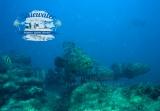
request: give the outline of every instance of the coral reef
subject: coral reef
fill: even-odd
[[[63,52],[62,56],[56,57],[54,61],[55,69],[49,72],[46,79],[47,80],[46,83],[53,83],[53,81],[59,85],[57,86],[62,86],[63,88],[64,84],[66,84],[71,87],[73,87],[70,89],[72,89],[77,86],[89,81],[99,81],[99,82],[103,81],[119,79],[124,77],[125,78],[132,78],[146,73],[150,71],[150,67],[146,64],[139,63],[135,63],[117,64],[113,64],[110,69],[110,67],[106,67],[98,64],[95,60],[88,56],[83,50],[76,46],[76,44],[72,42],[66,42],[63,44],[64,54]],[[46,85],[49,86],[53,84],[51,84]]]
[[[123,86],[113,87],[93,82],[88,82],[90,83],[86,83],[76,88],[72,93],[71,99],[70,100],[70,104],[69,111],[159,111],[160,109],[160,95],[156,97],[156,100],[150,96],[151,93],[155,93],[155,90],[160,90],[160,86],[148,86],[142,85],[144,86],[126,87]],[[145,90],[149,88],[149,89],[152,88],[154,89],[148,92],[149,93],[144,93]]]
[[[55,67],[47,70],[38,68],[33,68],[30,57],[22,55],[6,54],[0,55],[0,111],[160,111],[160,86],[146,85],[119,86],[114,86],[110,85],[105,81],[112,81],[117,80],[121,78],[126,78],[131,79],[138,76],[146,73],[150,71],[150,67],[146,64],[138,63],[129,63],[113,64],[110,68],[99,64],[92,58],[87,55],[83,50],[76,46],[76,44],[72,42],[64,42],[63,47],[64,52],[62,55],[55,58],[54,63]]]
[[[63,45],[64,53],[60,56],[56,57],[54,61],[55,68],[49,70],[45,80],[46,87],[53,90],[56,89],[59,94],[60,92],[61,99],[60,99],[56,102],[59,103],[56,109],[59,111],[61,110],[64,111],[77,111],[122,111],[130,111],[132,110],[127,110],[128,107],[130,108],[134,106],[131,103],[129,104],[129,99],[121,92],[124,92],[123,88],[119,88],[115,90],[114,91],[112,87],[107,87],[107,88],[97,84],[98,83],[93,83],[96,82],[101,83],[106,81],[111,80],[119,79],[124,77],[127,78],[131,78],[147,73],[150,69],[148,65],[140,63],[115,64],[112,65],[111,68],[100,65],[93,59],[88,56],[83,50],[78,47],[72,42],[65,42]],[[119,110],[115,110],[112,108],[115,103],[115,109],[117,108],[118,106]],[[135,96],[135,101],[138,100],[138,96]],[[127,102],[130,106],[127,106],[123,104],[127,104]],[[145,99],[147,98],[143,98],[141,99]],[[70,103],[67,102],[70,101]],[[87,83],[90,82],[92,83]],[[111,100],[113,101],[108,101]]]
[[[93,67],[94,63],[94,61],[81,50],[83,49],[78,48],[74,43],[70,42],[65,42],[63,45],[64,50],[64,54],[63,57],[66,62],[66,69],[68,69],[69,73],[72,72],[81,72],[81,73],[85,72]]]
[[[88,75],[91,71],[93,66],[94,66],[94,61],[88,56],[78,47],[73,43],[71,42],[65,42],[63,45],[64,53],[62,57],[61,57],[64,61],[64,69],[63,67],[64,73],[64,79],[65,79],[64,81],[69,84],[69,83],[73,83],[75,82],[76,84],[76,78],[79,77]]]
[[[149,65],[140,63],[128,63],[124,64],[125,63],[121,64],[113,64],[111,67],[111,68],[114,72],[114,78],[118,79],[119,78],[124,77],[129,78],[133,78],[139,75],[145,74],[146,73],[150,71],[150,69]]]
[[[15,57],[7,55],[3,56],[1,56],[1,65],[2,65],[0,73],[0,101],[1,111],[36,111],[30,103],[32,100],[32,103],[36,101],[39,103],[42,101],[44,101],[44,95],[43,82],[41,79],[33,77],[33,72],[34,72],[31,66],[31,63],[28,57],[20,56],[15,58]],[[5,68],[5,72],[4,69],[2,70],[3,66]],[[25,109],[28,108],[30,109]]]

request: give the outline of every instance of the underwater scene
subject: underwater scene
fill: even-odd
[[[0,0],[0,73],[0,111],[160,111],[160,6],[160,0],[67,0]]]

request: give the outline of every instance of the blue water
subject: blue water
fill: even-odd
[[[31,56],[33,61],[33,65],[35,66],[47,68],[49,67],[53,67],[53,61],[56,56],[62,54],[62,43],[65,41],[72,41],[76,42],[79,47],[83,48],[90,56],[94,58],[100,63],[108,66],[116,62],[120,63],[131,62],[140,62],[149,64],[151,67],[151,71],[147,74],[136,78],[130,81],[135,82],[133,81],[156,82],[160,82],[160,40],[160,7],[159,9],[160,1],[158,0],[1,0],[0,3],[0,51],[2,52],[13,51],[17,52],[24,53]],[[22,39],[22,35],[18,33],[16,29],[13,25],[14,21],[17,17],[36,9],[45,10],[54,15],[61,20],[63,25],[58,30],[56,35],[56,39],[51,41],[45,42],[32,42],[26,41]]]

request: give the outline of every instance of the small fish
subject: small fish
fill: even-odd
[[[10,57],[6,55],[4,56],[1,57],[1,58],[5,65],[9,66],[12,65],[12,61]]]
[[[16,19],[13,24],[16,28],[17,27],[21,24],[19,20],[17,19]]]
[[[61,27],[62,26],[62,22],[58,19],[56,19],[55,23],[54,23],[56,27]]]
[[[23,22],[21,22],[17,19],[16,19],[13,24],[13,26],[17,27],[20,32],[20,26],[26,24]]]

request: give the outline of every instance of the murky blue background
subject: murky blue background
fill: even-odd
[[[54,57],[62,53],[62,45],[63,41],[74,41],[82,48],[92,57],[94,58],[100,63],[108,66],[116,62],[120,63],[127,62],[139,62],[146,63],[150,65],[152,70],[147,74],[134,79],[129,81],[135,82],[133,81],[156,82],[160,82],[160,7],[160,0],[1,0],[0,3],[0,52],[14,51],[27,54],[32,57],[34,66],[45,67],[45,68],[53,66]],[[18,17],[35,9],[43,10],[47,10],[51,14],[55,16],[62,21],[62,27],[58,31],[55,40],[46,42],[31,42],[23,40],[21,36],[13,25],[14,20]]]

